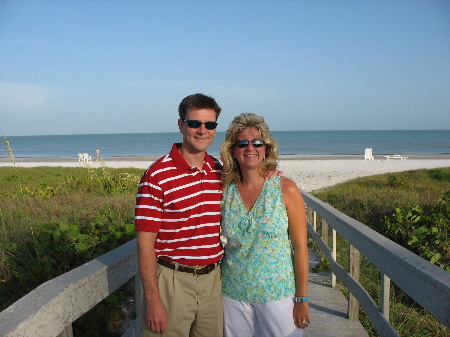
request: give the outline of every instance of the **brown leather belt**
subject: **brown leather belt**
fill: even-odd
[[[207,274],[214,270],[218,264],[218,263],[202,266],[187,266],[172,262],[162,258],[158,258],[157,263],[161,265],[174,270],[193,274],[194,276],[203,275]]]

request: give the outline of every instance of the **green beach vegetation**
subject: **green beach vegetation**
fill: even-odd
[[[15,166],[1,168],[0,174],[0,312],[41,284],[114,249],[135,237],[134,228],[134,207],[137,185],[142,174],[143,169],[112,169],[104,166],[94,169],[88,166],[75,168],[52,167],[21,168]],[[76,336],[121,336],[120,330],[126,316],[118,304],[128,296],[133,296],[133,282],[131,280],[75,322],[73,328]]]
[[[115,169],[104,167],[94,169],[88,166],[76,168],[54,167],[22,168],[14,166],[1,168],[0,176],[0,312],[42,283],[64,273],[109,251],[134,238],[134,207],[137,184],[142,173],[142,169]],[[442,268],[449,271],[449,240],[448,236],[450,185],[450,168],[444,168],[380,175],[358,179],[313,193],[317,197],[343,212],[376,230]],[[398,289],[393,286],[391,297],[391,321],[397,331],[403,336],[450,336],[449,331]],[[132,286],[126,284],[74,323],[74,331],[77,336],[121,336],[120,325],[125,315],[118,305],[125,296],[132,296]],[[379,272],[363,257],[361,265],[363,285],[375,300],[379,301]],[[338,237],[340,244],[338,255],[342,265],[346,266],[346,244]],[[377,336],[366,315],[361,309],[361,319],[370,336]]]
[[[450,272],[450,168],[436,168],[378,175],[357,179],[312,193],[316,197],[329,204],[343,213],[361,222],[430,262],[445,270]],[[393,284],[391,288],[390,301],[390,322],[401,336],[416,337],[422,336],[437,337],[450,337],[450,330],[438,321]],[[380,282],[381,276],[379,270],[361,255],[360,282],[378,304],[380,303]],[[348,269],[348,243],[338,235],[337,240],[338,262]],[[360,309],[360,319],[370,336],[378,336],[366,314]],[[329,263],[325,261],[317,269],[329,269]],[[342,291],[348,296],[346,289],[341,286]]]

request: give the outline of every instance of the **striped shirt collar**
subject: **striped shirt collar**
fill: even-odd
[[[169,156],[172,160],[176,168],[181,171],[197,171],[196,169],[194,170],[192,168],[187,162],[181,154],[179,150],[182,144],[183,143],[174,143],[171,150],[169,154]],[[211,171],[213,167],[215,167],[214,161],[212,157],[207,153],[205,153],[205,156],[203,166],[203,170],[209,172]]]

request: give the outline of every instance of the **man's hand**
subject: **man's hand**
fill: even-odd
[[[283,175],[283,172],[278,170],[279,169],[274,169],[276,170],[271,171],[265,179],[269,179],[274,177],[278,175],[281,176]]]
[[[146,321],[148,326],[157,333],[165,333],[167,326],[167,313],[166,308],[160,297],[159,292],[157,278],[157,259],[154,247],[157,233],[141,231],[137,231],[137,241],[138,263],[145,295],[146,303]]]
[[[147,319],[147,323],[151,330],[157,333],[161,334],[165,333],[167,326],[167,314],[165,306],[160,298],[149,301],[147,301],[146,314]]]

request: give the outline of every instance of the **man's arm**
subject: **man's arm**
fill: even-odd
[[[144,294],[146,301],[146,317],[142,317],[147,321],[148,326],[157,333],[164,333],[167,326],[167,314],[165,306],[160,297],[157,281],[157,266],[156,253],[154,247],[157,233],[141,231],[137,231],[137,244],[138,264],[144,290]]]

